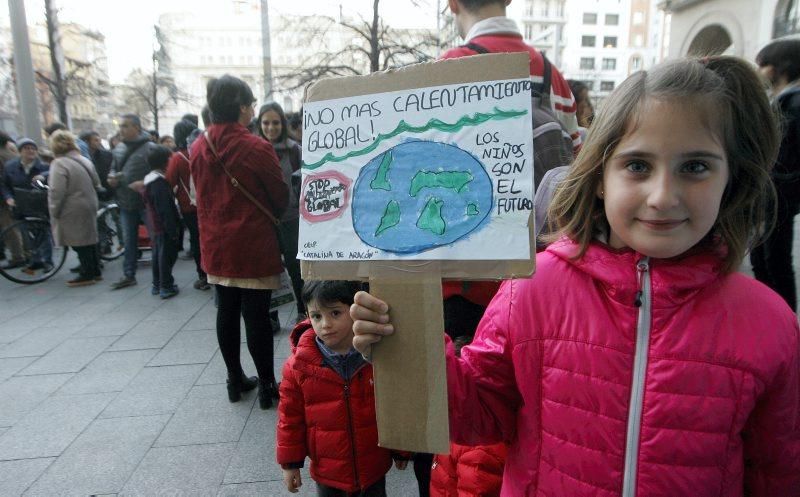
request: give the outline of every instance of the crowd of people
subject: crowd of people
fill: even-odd
[[[757,73],[746,60],[725,56],[675,60],[633,74],[611,94],[596,114],[586,84],[566,80],[539,51],[524,44],[516,25],[504,15],[508,0],[448,0],[465,45],[446,51],[443,59],[495,52],[529,52],[532,87],[548,92],[537,99],[568,138],[569,163],[556,185],[547,185],[547,233],[540,240],[535,277],[501,282],[448,282],[443,285],[451,446],[450,455],[412,454],[378,447],[370,347],[394,331],[389,313],[392,303],[376,299],[359,282],[302,280],[298,255],[302,113],[288,115],[273,101],[256,108],[257,100],[244,80],[228,75],[209,80],[201,130],[197,115],[185,114],[168,137],[144,130],[136,114],[124,114],[108,151],[95,131],[73,135],[59,122],[47,127],[49,159],[34,140],[0,134],[2,167],[0,228],[15,218],[15,191],[46,182],[53,243],[74,249],[80,262],[70,286],[91,285],[102,279],[95,216],[99,201],[113,199],[120,207],[124,248],[123,275],[111,288],[136,286],[139,231],[145,225],[152,247],[152,294],[166,300],[180,293],[171,273],[187,231],[197,276],[195,290],[215,289],[217,338],[227,371],[227,396],[232,403],[255,388],[261,410],[278,406],[276,455],[288,492],[298,492],[306,458],[319,496],[385,496],[385,474],[412,461],[421,496],[623,495],[800,496],[800,347],[791,249],[794,217],[800,209],[800,40],[776,40],[756,57]],[[286,269],[299,315],[280,382],[275,379],[270,299]],[[37,272],[52,264],[50,243],[25,258],[18,238],[5,237],[6,268]],[[240,359],[241,320],[257,376],[244,372]],[[758,282],[736,272],[748,252]],[[536,164],[546,171],[564,164]]]

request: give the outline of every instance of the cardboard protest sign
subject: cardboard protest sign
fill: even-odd
[[[397,71],[322,81],[308,88],[304,110],[303,171],[299,252],[305,279],[369,279],[371,293],[391,303],[390,314],[397,333],[376,346],[373,353],[379,436],[381,446],[424,452],[446,453],[449,449],[443,334],[441,278],[490,279],[529,276],[533,271],[531,231],[533,188],[531,101],[528,53],[484,55],[412,66]]]

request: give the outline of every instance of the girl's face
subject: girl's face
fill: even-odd
[[[270,142],[275,142],[279,140],[282,132],[282,123],[279,115],[275,110],[270,110],[262,114],[260,124],[263,133]]]
[[[614,248],[628,247],[642,254],[657,258],[667,258],[680,255],[695,245],[708,234],[717,219],[723,194],[729,178],[728,161],[721,140],[702,118],[703,105],[689,100],[662,100],[648,99],[641,109],[637,127],[627,132],[604,165],[602,182],[598,185],[597,196],[604,200],[606,217],[610,226],[609,243]]]
[[[312,300],[307,305],[308,315],[315,333],[328,348],[340,354],[346,354],[351,348],[354,335],[353,328],[353,321],[349,313],[350,306],[342,302],[337,302],[333,304],[320,304],[317,300]]]

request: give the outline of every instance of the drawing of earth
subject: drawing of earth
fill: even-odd
[[[396,146],[373,158],[362,168],[354,186],[352,206],[353,226],[360,239],[368,245],[391,253],[410,254],[419,253],[455,242],[483,227],[489,220],[493,202],[493,187],[490,177],[479,160],[469,153],[453,145],[427,141],[409,141]]]

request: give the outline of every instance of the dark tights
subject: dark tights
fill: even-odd
[[[259,379],[263,382],[275,382],[274,371],[273,338],[269,316],[269,306],[272,290],[256,290],[216,285],[218,301],[217,324],[217,336],[221,352],[229,374],[237,375],[241,370],[240,349],[241,334],[240,327],[240,315],[244,320],[245,324],[248,348],[255,364]]]

